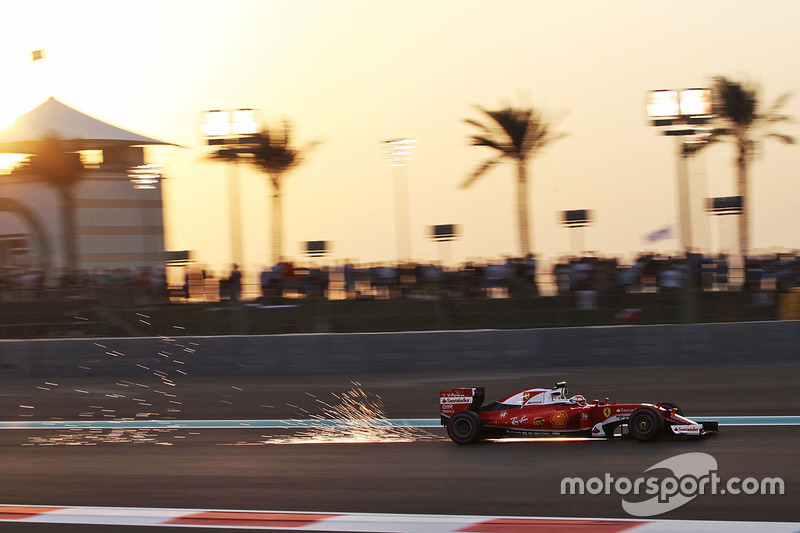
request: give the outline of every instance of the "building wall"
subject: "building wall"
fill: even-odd
[[[140,267],[163,268],[165,259],[164,248],[164,228],[160,185],[153,189],[134,189],[125,171],[111,172],[102,168],[98,170],[87,170],[85,177],[75,188],[76,205],[75,222],[77,265],[78,269],[136,268]],[[50,263],[54,268],[64,265],[64,238],[61,226],[60,201],[54,189],[34,176],[26,176],[19,173],[0,177],[0,199],[9,198],[18,201],[41,223],[49,243]],[[29,224],[17,213],[7,211],[0,214],[0,235],[24,232],[32,233]],[[34,255],[32,259],[40,266],[43,262]]]
[[[111,173],[100,170],[88,172],[86,177],[79,185],[77,192],[76,236],[78,257],[77,261],[85,268],[130,268],[142,266],[155,267],[164,265],[164,232],[161,191],[160,185],[153,189],[135,189],[130,182],[126,173]]]
[[[6,211],[0,212],[0,236],[15,233],[27,233],[31,239],[32,254],[29,259],[38,265],[49,264],[53,266],[60,264],[64,254],[60,220],[60,203],[57,194],[53,188],[40,181],[37,177],[13,174],[0,177],[0,199],[9,199],[19,204],[32,217],[36,220],[43,230],[45,243],[37,243],[33,237],[34,230],[30,223],[19,213],[12,211]],[[49,260],[41,255],[46,253],[49,255]]]

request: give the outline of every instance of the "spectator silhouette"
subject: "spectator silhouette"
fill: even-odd
[[[227,281],[227,286],[229,298],[231,302],[235,303],[239,301],[241,296],[242,276],[238,264],[233,263],[233,269]]]

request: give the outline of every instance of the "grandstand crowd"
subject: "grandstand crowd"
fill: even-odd
[[[327,266],[299,266],[287,261],[248,275],[234,266],[230,271],[216,274],[191,265],[184,267],[183,285],[168,286],[165,271],[143,268],[137,270],[109,269],[71,271],[63,269],[48,280],[40,270],[7,268],[0,272],[0,293],[5,301],[44,299],[47,295],[104,300],[111,305],[147,305],[184,302],[257,300],[270,303],[289,298],[294,299],[497,298],[531,298],[548,295],[567,295],[584,291],[594,291],[599,294],[664,293],[679,291],[688,283],[695,289],[703,291],[733,290],[782,292],[800,285],[800,254],[777,254],[748,258],[742,272],[733,283],[729,258],[724,254],[713,256],[690,254],[679,258],[644,252],[627,264],[616,258],[593,256],[559,258],[546,272],[533,257],[466,263],[457,268],[445,268],[437,264],[410,263],[370,265],[343,264]]]

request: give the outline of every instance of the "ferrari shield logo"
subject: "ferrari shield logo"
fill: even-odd
[[[611,408],[607,407],[603,409],[603,415],[606,419],[607,418],[611,415]]]

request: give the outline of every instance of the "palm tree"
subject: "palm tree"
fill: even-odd
[[[300,149],[292,145],[292,127],[290,122],[284,121],[281,128],[271,129],[265,128],[250,138],[244,147],[236,149],[239,155],[247,156],[245,160],[266,174],[271,185],[272,193],[272,264],[278,263],[283,257],[282,197],[283,191],[283,185],[289,171],[298,166],[304,161],[305,155],[318,143],[313,141]]]
[[[489,116],[492,122],[487,125],[468,118],[465,122],[479,129],[481,133],[471,136],[471,145],[491,148],[494,152],[493,156],[477,167],[468,178],[461,183],[461,188],[469,187],[495,165],[505,160],[511,160],[517,164],[516,199],[520,248],[523,256],[530,254],[532,248],[529,237],[528,208],[528,185],[527,162],[547,146],[565,136],[553,132],[552,124],[545,119],[542,113],[532,108],[517,108],[509,107],[496,111],[490,111],[477,105],[477,109]]]
[[[771,131],[771,127],[777,124],[791,121],[790,117],[779,112],[790,96],[785,94],[776,99],[772,106],[763,111],[758,87],[750,83],[738,82],[719,75],[713,79],[713,111],[717,116],[711,132],[710,142],[728,141],[736,144],[737,154],[736,162],[737,192],[742,201],[742,210],[739,220],[739,229],[740,251],[744,262],[750,248],[749,230],[749,221],[750,215],[748,190],[749,186],[749,169],[751,161],[758,152],[763,139],[773,138],[786,144],[795,144],[795,137]]]
[[[32,173],[41,176],[48,184],[56,189],[61,203],[61,223],[64,233],[64,250],[65,266],[70,269],[74,268],[76,261],[75,229],[74,224],[75,214],[74,189],[83,176],[84,169],[79,153],[69,150],[68,143],[56,137],[48,137],[41,141],[38,151],[29,158],[29,168]]]

